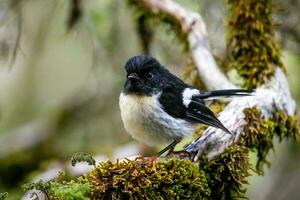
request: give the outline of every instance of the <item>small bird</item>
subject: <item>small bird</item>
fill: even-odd
[[[121,112],[121,116],[126,130],[137,140],[151,146],[169,143],[169,145],[156,154],[157,158],[167,151],[170,153],[174,152],[174,147],[184,138],[194,133],[197,124],[202,123],[220,129],[229,134],[231,133],[218,119],[210,109],[206,106],[206,102],[213,99],[236,96],[251,96],[252,90],[237,89],[206,91],[201,91],[185,83],[180,79],[171,73],[154,58],[148,55],[138,55],[130,58],[126,63],[125,67],[127,74],[124,86],[119,98],[119,104]]]

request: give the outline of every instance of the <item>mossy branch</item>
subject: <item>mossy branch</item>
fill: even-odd
[[[227,20],[228,30],[227,39],[228,61],[229,68],[236,69],[239,74],[244,78],[244,87],[249,88],[255,88],[267,82],[274,74],[275,68],[278,66],[284,68],[280,58],[281,52],[275,39],[275,32],[273,26],[272,12],[274,5],[272,4],[272,0],[245,0],[241,1],[231,0],[227,0],[229,10]]]

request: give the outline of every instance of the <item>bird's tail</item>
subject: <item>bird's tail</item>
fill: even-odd
[[[237,89],[230,89],[226,90],[216,90],[212,91],[202,92],[198,95],[197,94],[197,98],[204,100],[211,100],[224,98],[228,98],[236,96],[252,96],[255,91],[255,90]]]

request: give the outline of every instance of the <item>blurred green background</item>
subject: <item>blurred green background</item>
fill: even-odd
[[[102,159],[134,155],[136,151],[143,152],[146,147],[132,140],[123,128],[118,107],[118,97],[123,85],[125,73],[123,67],[127,59],[134,55],[144,53],[137,30],[136,17],[138,13],[127,6],[125,0],[89,0],[79,1],[78,22],[70,29],[70,19],[73,3],[78,1],[64,0],[0,0],[0,7],[0,192],[9,191],[8,199],[21,199],[24,193],[20,187],[22,183],[36,179],[44,172],[60,164],[65,166],[74,152],[84,151],[96,155],[102,155]],[[276,145],[270,157],[272,165],[264,177],[252,176],[247,193],[251,199],[300,199],[300,149],[298,145],[286,142]],[[300,27],[299,16],[300,4],[299,0],[276,1],[278,8],[274,18],[282,24],[277,27],[277,36],[283,48],[283,60],[288,72],[288,78],[293,95],[300,106]],[[202,14],[206,22],[213,53],[221,56],[225,51],[225,30],[224,25],[226,10],[225,1],[193,0],[178,0],[179,3]],[[183,47],[170,28],[158,23],[153,30],[153,37],[150,47],[150,53],[156,57],[173,72],[180,76],[187,61],[187,56],[183,51]]]

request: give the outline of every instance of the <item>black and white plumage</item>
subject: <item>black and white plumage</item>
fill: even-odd
[[[127,77],[123,90],[120,96],[119,101],[121,112],[121,116],[126,130],[136,139],[149,145],[156,145],[164,143],[172,143],[159,153],[162,153],[169,149],[174,147],[181,139],[191,134],[195,131],[195,125],[202,123],[217,128],[221,129],[229,134],[230,132],[218,119],[214,114],[204,103],[209,100],[235,96],[248,96],[253,92],[250,90],[236,89],[226,90],[206,91],[208,92],[201,91],[187,84],[171,73],[154,58],[146,55],[139,55],[129,59],[125,65]]]

